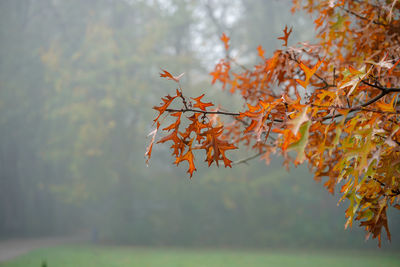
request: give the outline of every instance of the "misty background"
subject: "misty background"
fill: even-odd
[[[330,195],[320,183],[315,182],[305,165],[286,172],[277,156],[268,166],[256,159],[231,169],[208,167],[198,159],[196,173],[191,181],[184,166],[175,167],[167,144],[155,146],[149,167],[145,165],[144,154],[155,113],[152,107],[160,103],[160,98],[175,91],[174,84],[159,77],[160,67],[174,74],[186,72],[181,82],[186,95],[195,97],[206,92],[205,100],[237,112],[243,107],[239,98],[222,91],[218,85],[212,86],[209,72],[225,53],[219,38],[223,31],[231,38],[231,56],[250,68],[257,60],[256,47],[261,44],[268,54],[281,47],[282,41],[277,39],[286,25],[294,27],[288,45],[313,38],[312,18],[307,14],[290,14],[290,0],[152,0],[0,0],[0,239],[84,235],[96,242],[150,246],[261,247],[295,248],[302,247],[349,248],[375,248],[378,241],[364,241],[364,233],[355,222],[352,229],[344,230],[346,203],[337,206],[339,197]],[[391,249],[400,248],[400,215],[393,209],[389,209],[389,224],[392,234],[392,244],[382,244]],[[229,154],[234,161],[252,155],[252,151],[236,151]]]

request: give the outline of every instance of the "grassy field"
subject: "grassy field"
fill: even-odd
[[[108,267],[131,266],[150,267],[155,266],[172,267],[199,267],[230,266],[228,267],[245,266],[255,267],[260,266],[331,266],[361,266],[365,267],[370,266],[400,266],[400,254],[388,253],[366,252],[345,252],[331,251],[309,252],[303,251],[299,252],[293,251],[249,251],[212,249],[173,249],[124,247],[108,246],[59,246],[61,247],[46,248],[33,251],[14,260],[0,264],[0,267],[39,267],[43,266],[52,267]]]

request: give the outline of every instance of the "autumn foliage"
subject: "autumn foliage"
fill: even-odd
[[[285,27],[281,37],[283,48],[275,51],[270,58],[266,58],[262,46],[258,47],[259,63],[250,69],[243,67],[233,58],[227,57],[220,60],[211,74],[213,83],[219,82],[223,88],[233,94],[239,94],[248,105],[240,112],[228,112],[206,101],[204,94],[194,98],[186,96],[179,83],[180,76],[175,77],[163,69],[160,76],[175,81],[178,87],[175,93],[162,98],[162,104],[153,108],[159,112],[154,122],[155,128],[151,134],[152,140],[145,155],[150,158],[157,132],[161,130],[165,133],[157,143],[169,142],[176,165],[187,160],[190,178],[196,170],[195,154],[204,158],[210,167],[213,163],[231,167],[232,163],[226,152],[245,146],[255,150],[258,156],[268,162],[271,154],[282,154],[286,165],[293,163],[297,165],[306,162],[318,181],[324,180],[324,185],[330,193],[340,189],[341,200],[348,199],[349,206],[346,212],[348,227],[356,219],[367,232],[367,237],[378,238],[380,246],[382,229],[385,228],[389,241],[390,235],[386,210],[390,207],[400,209],[400,103],[400,0],[365,1],[347,0],[294,0],[292,11],[303,9],[318,16],[314,21],[317,40],[315,44],[301,43],[294,46],[288,46],[290,35],[295,29]],[[225,48],[229,51],[229,39],[224,33],[221,38]],[[221,115],[232,119],[228,124],[220,119]],[[173,122],[164,127],[160,126],[164,121]]]

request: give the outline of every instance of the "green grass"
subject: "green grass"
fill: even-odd
[[[40,249],[33,251],[18,258],[5,263],[0,264],[0,267],[41,267],[44,260],[48,267],[108,267],[131,266],[150,267],[155,266],[170,267],[199,267],[230,266],[228,267],[245,266],[253,267],[262,266],[322,266],[326,267],[333,266],[361,266],[365,267],[370,266],[400,266],[400,256],[393,253],[361,252],[329,251],[280,251],[270,250],[260,251],[209,249],[183,249],[161,248],[148,248],[105,246],[85,246],[64,246]]]

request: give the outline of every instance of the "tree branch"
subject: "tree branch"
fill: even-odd
[[[350,14],[362,20],[369,21],[367,22],[372,22],[374,24],[386,27],[389,27],[390,25],[383,23],[380,22],[375,20],[371,20],[365,17],[361,16],[361,15],[350,10],[344,7],[340,7],[341,9]]]
[[[180,109],[167,109],[164,111],[171,112],[184,112],[182,113],[188,112],[192,112],[206,114],[216,114],[223,115],[234,116],[235,117],[240,115],[240,113],[229,112],[219,111],[205,111],[196,109],[188,108],[184,108]],[[270,121],[277,122],[279,122],[280,123],[284,121],[280,119],[274,119]]]
[[[384,96],[392,92],[400,92],[400,88],[387,88],[376,84],[374,85],[364,81],[361,82],[365,83],[365,84],[378,89],[381,90],[381,93],[368,101],[364,103],[352,108],[348,108],[337,106],[326,106],[326,108],[332,107],[333,108],[345,110],[349,110],[349,112],[351,112],[363,110],[365,111],[378,113],[385,114],[399,114],[399,112],[394,112],[377,110],[373,109],[365,108],[368,106],[374,103],[380,99]],[[342,114],[335,114],[337,115],[329,116],[322,118],[323,121],[334,118],[342,116]],[[313,105],[319,107],[323,107],[325,106]]]
[[[392,197],[400,195],[400,189],[391,189],[391,193],[393,194],[389,195],[388,195],[384,193],[383,195]],[[369,176],[369,178],[380,184],[383,188],[386,188],[387,186],[386,184],[377,179],[373,177]]]
[[[388,94],[388,92],[382,91],[381,92],[381,93],[375,97],[371,99],[365,103],[360,105],[353,108],[351,109],[355,110],[359,110],[359,109],[370,105],[374,103],[380,99],[387,94]]]
[[[259,156],[260,156],[265,153],[267,152],[264,151],[262,151],[258,153],[243,159],[236,161],[231,163],[231,165],[236,165],[244,163],[246,163],[247,165],[248,161],[249,161],[258,157]]]
[[[381,86],[375,83],[376,84],[372,84],[367,82],[363,80],[361,82],[367,85],[380,90],[388,93],[393,92],[400,92],[400,88],[390,88]]]
[[[216,114],[225,115],[234,116],[238,116],[241,114],[239,113],[228,112],[220,111],[206,111],[189,108],[186,108],[182,109],[167,109],[164,111],[171,112],[191,112],[207,114]]]

